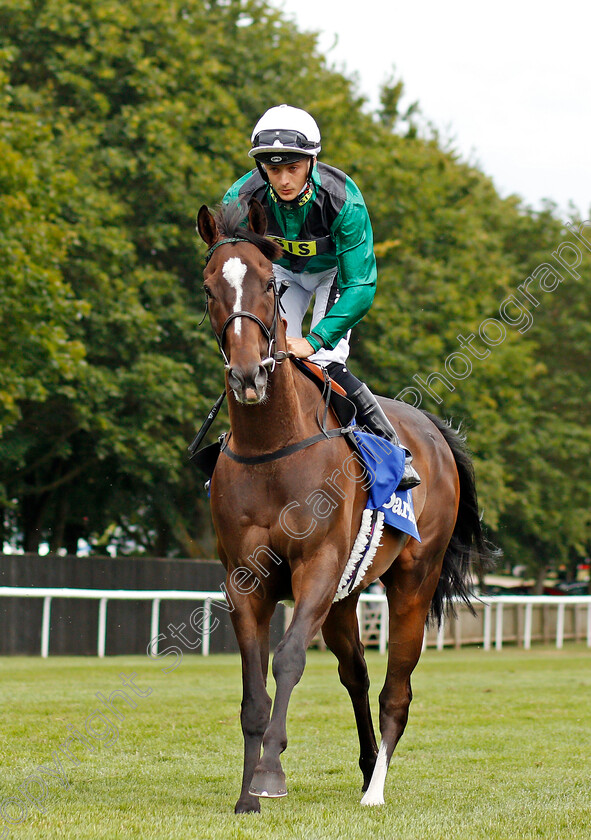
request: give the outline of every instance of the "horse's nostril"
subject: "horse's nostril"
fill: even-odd
[[[261,391],[265,389],[267,384],[268,377],[268,373],[267,368],[262,365],[259,365],[254,379],[255,385]]]
[[[228,379],[229,385],[232,389],[236,390],[242,388],[244,384],[244,377],[241,371],[234,368],[230,368],[228,372]]]
[[[256,364],[251,369],[237,368],[233,367],[228,370],[228,382],[229,386],[234,392],[240,401],[253,402],[258,402],[264,397],[267,380],[267,371],[262,365]]]

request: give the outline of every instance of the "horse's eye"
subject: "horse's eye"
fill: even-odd
[[[203,286],[204,292],[207,298],[213,298],[213,294],[209,286],[205,285]]]
[[[268,292],[274,289],[274,287],[275,283],[273,278],[271,279],[270,279],[267,285],[266,290]]]

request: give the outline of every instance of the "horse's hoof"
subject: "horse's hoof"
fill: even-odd
[[[256,770],[250,785],[249,793],[255,797],[272,798],[279,798],[287,795],[285,776],[284,772],[262,771]]]
[[[239,799],[236,804],[234,810],[235,814],[260,813],[261,807],[258,798],[251,796]]]
[[[372,795],[367,793],[362,798],[360,804],[364,806],[380,806],[385,804],[385,801],[383,795]]]

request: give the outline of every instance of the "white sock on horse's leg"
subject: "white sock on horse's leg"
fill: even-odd
[[[375,766],[369,786],[361,801],[361,805],[380,805],[384,804],[384,788],[388,768],[387,759],[387,750],[386,745],[382,739],[380,746]]]

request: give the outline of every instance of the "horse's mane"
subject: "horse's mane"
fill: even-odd
[[[283,248],[275,241],[250,229],[246,224],[248,209],[242,202],[231,202],[219,206],[214,214],[215,222],[220,233],[225,237],[231,238],[236,237],[247,240],[256,246],[266,258],[272,261],[280,259],[283,254]]]

